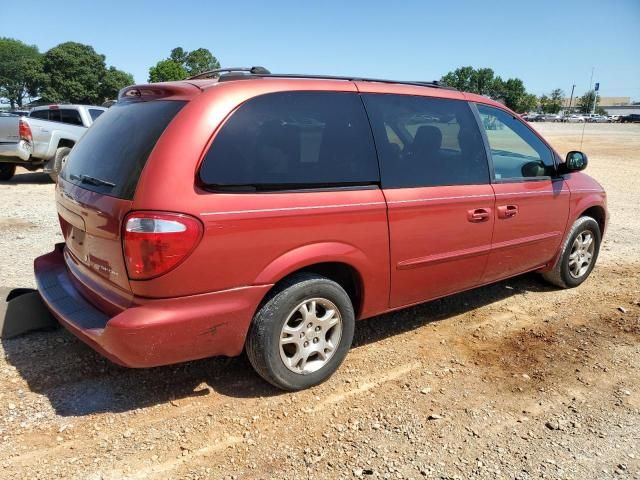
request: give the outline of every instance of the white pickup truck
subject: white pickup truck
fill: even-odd
[[[21,166],[32,172],[42,167],[55,180],[71,149],[89,127],[106,109],[102,107],[81,105],[50,105],[37,107],[30,111],[29,116],[5,115],[0,116],[0,181],[9,180],[15,173],[16,167]]]

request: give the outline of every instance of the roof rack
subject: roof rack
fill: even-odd
[[[438,81],[407,81],[362,77],[342,76],[320,75],[290,74],[256,74],[250,76],[264,78],[281,78],[304,79],[319,79],[334,80],[357,81],[407,85],[420,86],[453,90],[457,91],[457,89],[443,84]],[[221,77],[222,80],[225,77]]]
[[[233,67],[226,68],[222,68],[206,71],[191,77],[187,78],[187,80],[212,78],[217,76],[220,77],[224,74],[236,73],[243,72],[243,76],[256,75],[268,75],[271,73],[266,68],[259,66],[254,66],[246,68],[241,67],[237,68]]]
[[[272,73],[264,67],[258,66],[247,68],[225,68],[208,71],[189,78],[191,80],[218,77],[219,82],[234,80],[241,80],[259,78],[280,78],[303,79],[317,79],[334,80],[355,81],[372,82],[392,84],[397,84],[438,88],[457,91],[457,89],[443,84],[438,81],[404,81],[363,77],[298,74],[282,74]]]

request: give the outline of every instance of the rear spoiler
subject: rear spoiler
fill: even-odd
[[[168,82],[161,83],[138,85],[129,86],[121,89],[118,95],[118,103],[122,102],[139,101],[147,101],[164,99],[179,100],[187,100],[202,91],[198,87],[186,82]]]

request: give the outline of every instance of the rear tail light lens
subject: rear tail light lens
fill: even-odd
[[[187,258],[197,245],[202,237],[203,228],[201,222],[193,217],[183,214],[148,212],[133,212],[126,217],[124,223],[123,246],[127,270],[130,279],[137,280],[143,280],[153,278],[166,273]]]
[[[27,141],[31,143],[33,139],[32,138],[32,133],[31,129],[29,125],[24,119],[20,119],[19,122],[19,136],[21,140],[23,140]]]

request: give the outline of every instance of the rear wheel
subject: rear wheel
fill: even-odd
[[[549,282],[562,288],[571,288],[579,285],[586,280],[593,269],[598,256],[601,240],[601,233],[598,223],[592,217],[584,216],[575,221],[562,247],[559,258],[553,270],[543,273],[543,277]]]
[[[56,183],[58,175],[66,162],[68,156],[72,148],[66,147],[61,147],[56,150],[54,158],[53,165],[53,170],[49,174],[51,178]]]
[[[337,283],[325,277],[312,274],[298,274],[285,281],[265,303],[255,316],[247,338],[246,349],[249,360],[259,375],[278,388],[291,391],[304,389],[323,382],[335,372],[346,356],[353,338],[355,320],[353,306],[345,290]]]
[[[0,163],[0,181],[7,181],[11,179],[14,175],[16,170],[16,164]]]

